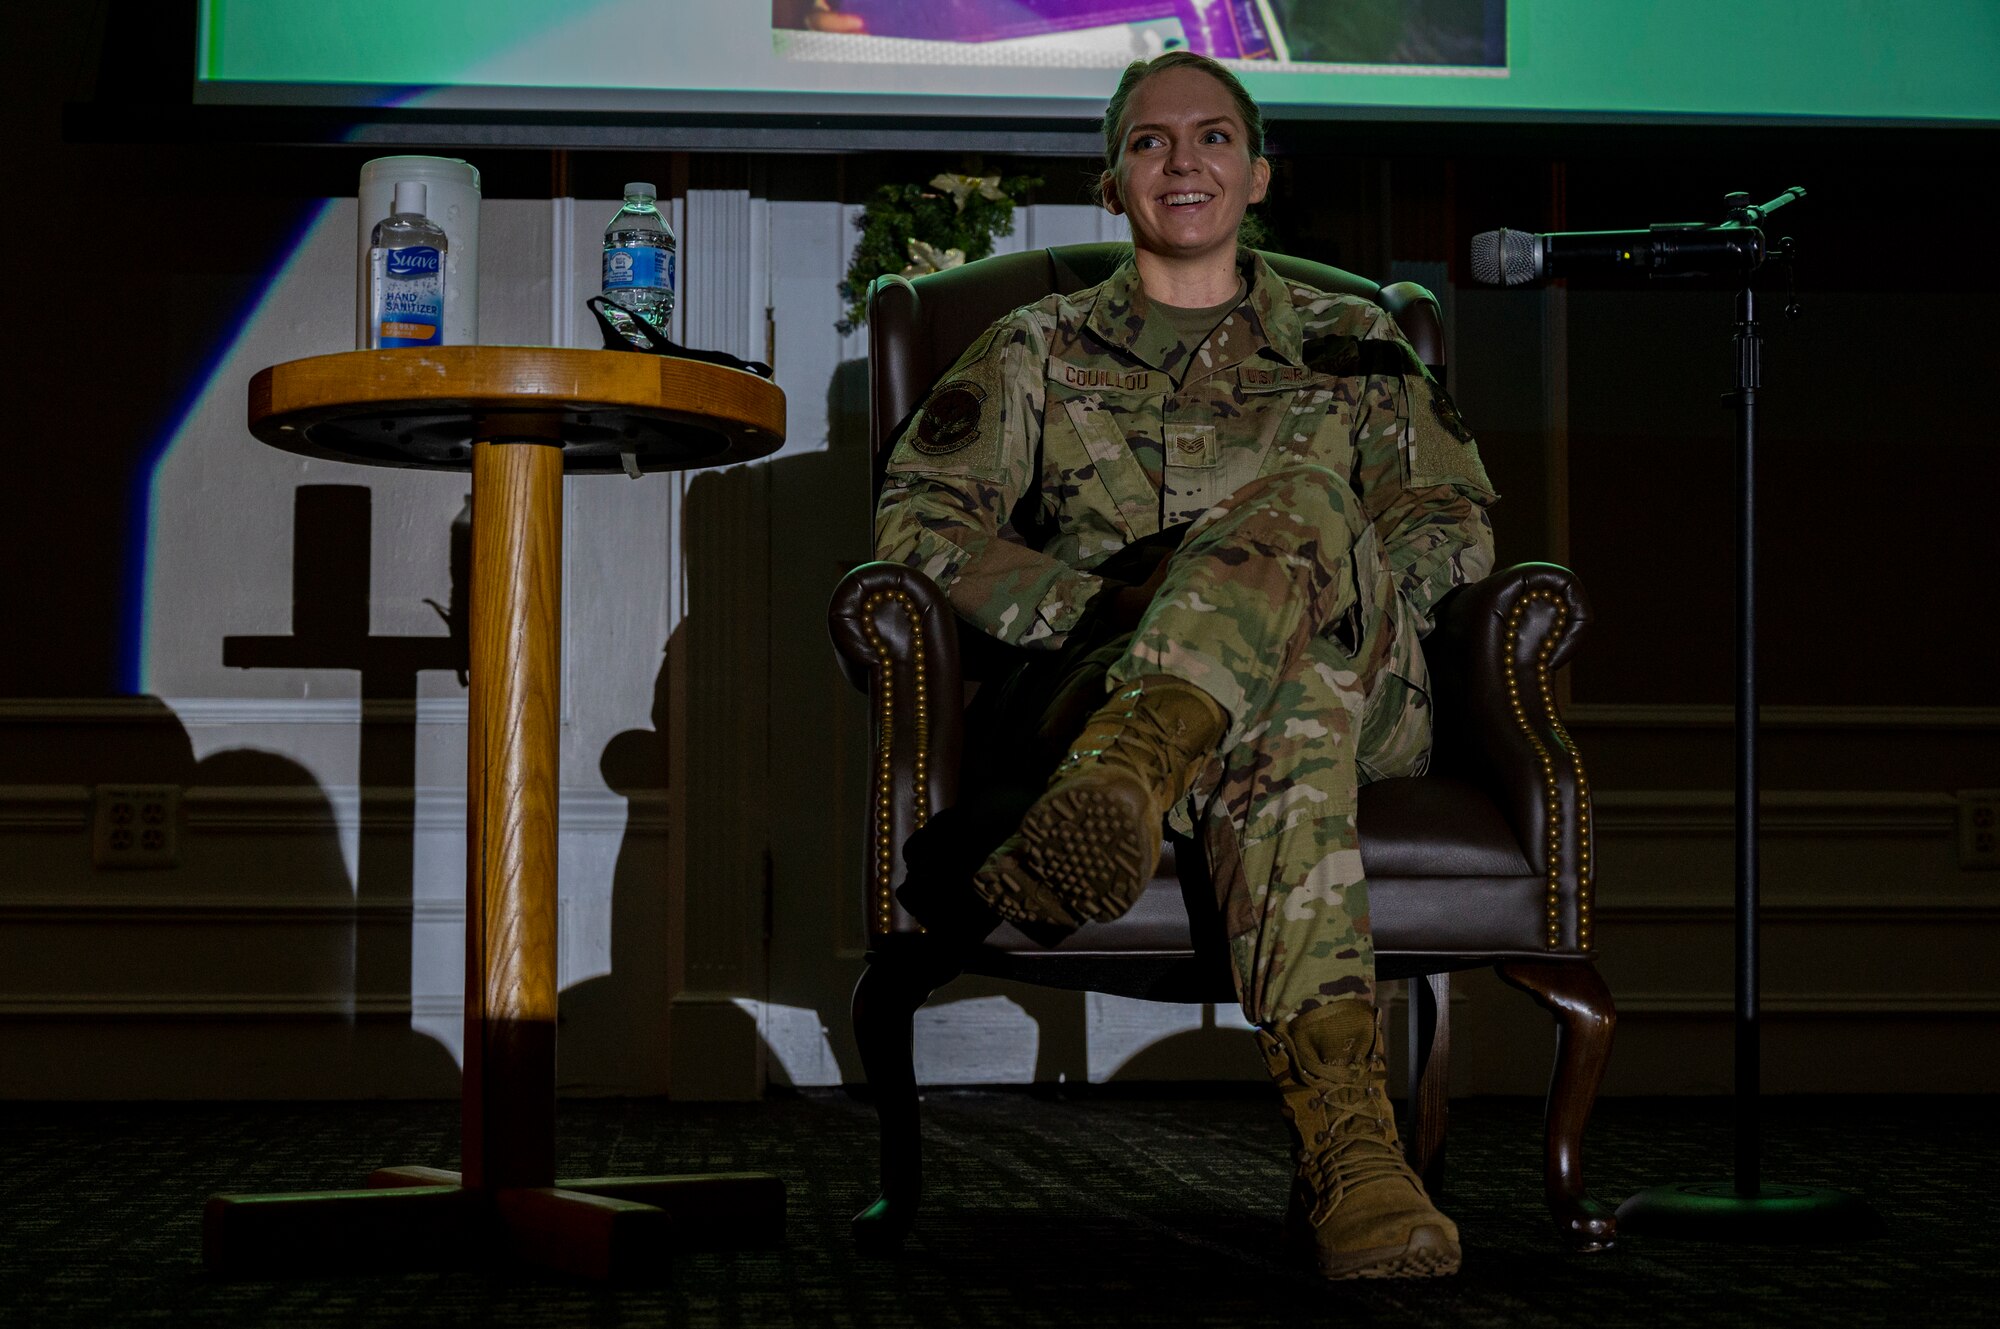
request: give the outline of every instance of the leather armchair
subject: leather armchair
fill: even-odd
[[[1590,795],[1580,759],[1557,713],[1551,677],[1573,654],[1589,625],[1588,603],[1576,578],[1556,565],[1527,563],[1447,595],[1424,646],[1433,681],[1435,747],[1427,775],[1369,783],[1360,790],[1359,819],[1380,978],[1409,978],[1412,1069],[1407,1152],[1435,1193],[1443,1181],[1450,973],[1488,965],[1556,1017],[1556,1057],[1546,1116],[1545,1194],[1558,1226],[1576,1249],[1598,1250],[1612,1243],[1615,1218],[1585,1194],[1579,1147],[1615,1029],[1615,1007],[1593,963]],[[854,1220],[864,1247],[895,1248],[910,1227],[921,1195],[921,1144],[911,1044],[914,1014],[933,990],[961,972],[1161,1000],[1234,1001],[1221,923],[1199,846],[1169,840],[1158,875],[1129,915],[1088,925],[1050,949],[1005,926],[971,956],[946,961],[893,896],[905,872],[900,846],[930,816],[955,803],[964,744],[963,685],[986,669],[993,643],[960,625],[940,590],[917,570],[880,561],[853,569],[836,589],[828,617],[844,673],[869,698],[873,744],[866,881],[869,960],[854,997],[854,1030],[881,1121],[881,1197]],[[923,278],[882,277],[870,294],[871,433],[878,482],[888,449],[934,383],[995,317],[1050,293],[1076,291],[1109,277],[1126,248],[1093,243],[1000,256]],[[1393,314],[1421,356],[1441,372],[1442,342],[1435,298],[1412,282],[1383,287],[1335,268],[1267,253],[1281,275],[1375,300]]]

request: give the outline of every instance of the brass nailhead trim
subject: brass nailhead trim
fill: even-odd
[[[1555,628],[1538,652],[1536,666],[1540,719],[1553,730],[1569,760],[1576,781],[1579,803],[1579,846],[1578,949],[1590,951],[1592,931],[1592,885],[1589,834],[1590,818],[1589,787],[1578,750],[1559,719],[1554,702],[1549,659],[1567,624],[1568,608],[1557,594],[1544,590],[1530,592],[1510,610],[1505,662],[1505,685],[1513,716],[1535,750],[1543,771],[1547,844],[1546,943],[1551,950],[1561,946],[1560,871],[1560,810],[1554,757],[1538,735],[1523,705],[1515,663],[1525,612],[1534,601],[1546,601],[1554,607],[1557,619]]]
[[[870,883],[871,931],[878,936],[890,933],[893,923],[893,899],[891,889],[894,867],[893,800],[893,766],[895,691],[893,662],[876,623],[875,613],[887,600],[896,602],[908,617],[911,631],[913,683],[915,698],[915,825],[920,828],[927,819],[929,722],[926,644],[922,619],[907,591],[889,590],[871,593],[863,608],[863,629],[872,648],[877,672],[877,742]]]

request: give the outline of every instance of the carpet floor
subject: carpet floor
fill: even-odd
[[[894,1259],[857,1256],[847,1221],[873,1194],[874,1116],[868,1105],[835,1090],[790,1094],[753,1105],[697,1106],[646,1100],[564,1102],[558,1117],[562,1175],[766,1170],[789,1186],[787,1243],[777,1250],[673,1254],[657,1278],[604,1288],[505,1267],[268,1280],[213,1277],[200,1264],[200,1212],[208,1194],[355,1186],[380,1164],[457,1165],[455,1104],[0,1105],[0,1324],[13,1325],[558,1325],[767,1326],[1310,1325],[1569,1326],[2000,1324],[2000,1280],[1992,1220],[1999,1151],[1992,1099],[1775,1099],[1766,1105],[1766,1177],[1776,1181],[1843,1187],[1864,1194],[1882,1220],[1872,1235],[1836,1243],[1761,1248],[1629,1237],[1608,1253],[1578,1257],[1563,1250],[1541,1204],[1539,1103],[1480,1098],[1454,1103],[1445,1208],[1463,1228],[1465,1268],[1445,1280],[1327,1284],[1295,1267],[1281,1247],[1280,1216],[1289,1173],[1284,1133],[1264,1094],[1117,1089],[1073,1092],[939,1091],[926,1096],[927,1209],[905,1252]],[[1712,1100],[1604,1100],[1586,1139],[1592,1193],[1610,1201],[1649,1184],[1725,1177],[1730,1147],[1728,1103]]]

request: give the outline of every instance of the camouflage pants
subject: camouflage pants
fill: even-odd
[[[1302,466],[1264,475],[1200,517],[1171,559],[1163,586],[1108,672],[1108,687],[1153,673],[1178,676],[1205,688],[1231,719],[1222,748],[1169,822],[1184,833],[1199,830],[1229,937],[1239,997],[1247,1018],[1266,1027],[1337,998],[1374,999],[1374,960],[1356,820],[1356,790],[1364,781],[1421,772],[1428,758],[1430,728],[1426,676],[1417,636],[1378,541],[1344,478],[1318,467]]]
[[[1171,555],[1164,581],[1135,634],[1081,625],[1061,651],[1034,654],[974,702],[961,802],[913,836],[904,853],[913,873],[968,878],[989,850],[1011,832],[1089,716],[1121,681],[1163,672],[1191,680],[1219,700],[1231,721],[1220,751],[1167,821],[1172,830],[1202,842],[1229,938],[1239,995],[1246,1017],[1266,1028],[1334,998],[1373,998],[1373,955],[1355,815],[1359,783],[1422,771],[1429,752],[1429,708],[1418,638],[1376,539],[1344,479],[1321,468],[1300,466],[1261,477],[1201,516]],[[1118,555],[1100,571],[1118,580],[1143,583],[1161,556],[1161,542],[1151,540]]]

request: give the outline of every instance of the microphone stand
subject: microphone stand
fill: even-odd
[[[1765,1182],[1760,1168],[1761,1020],[1759,985],[1759,816],[1756,552],[1756,398],[1760,386],[1762,338],[1758,321],[1752,268],[1737,296],[1733,344],[1737,383],[1726,395],[1736,415],[1737,507],[1735,868],[1736,894],[1734,1063],[1735,1167],[1733,1182],[1676,1183],[1652,1187],[1628,1198],[1617,1210],[1618,1232],[1741,1242],[1759,1242],[1857,1235],[1874,1220],[1861,1198],[1835,1190]],[[1760,207],[1749,206],[1747,194],[1728,195],[1728,226],[1757,227],[1771,212],[1806,195],[1795,187]],[[1796,246],[1787,236],[1770,253],[1791,275]],[[1800,313],[1794,292],[1784,311],[1793,319]]]

